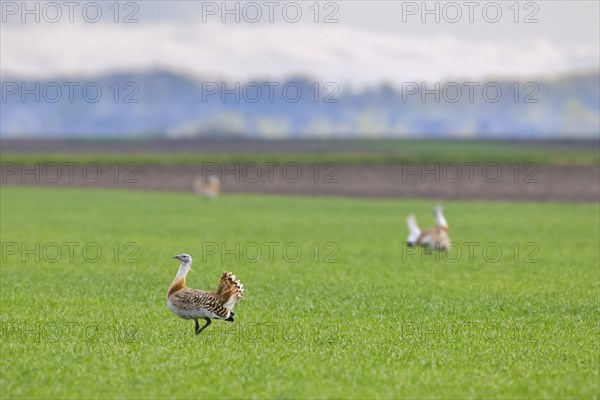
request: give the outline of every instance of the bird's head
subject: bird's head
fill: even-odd
[[[192,264],[192,258],[190,255],[183,253],[185,254],[181,254],[171,257],[178,260],[179,260],[181,264]]]

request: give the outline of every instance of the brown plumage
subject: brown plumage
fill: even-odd
[[[219,297],[221,301],[225,304],[234,303],[239,300],[243,299],[243,286],[240,282],[235,280],[235,276],[230,272],[223,272],[215,295]]]
[[[200,175],[195,178],[194,183],[194,188],[197,195],[201,195],[205,197],[210,199],[215,197],[220,194],[220,189],[221,183],[217,176],[213,175],[209,175],[206,179],[203,175]]]
[[[433,228],[422,229],[418,227],[415,216],[411,215],[408,217],[407,222],[410,233],[407,242],[410,246],[423,246],[432,249],[447,250],[451,243],[448,234],[448,225],[442,211],[442,208],[438,206],[434,208],[434,213],[436,221],[436,226]]]
[[[236,302],[242,300],[244,292],[243,285],[240,281],[235,279],[235,275],[229,272],[224,272],[221,277],[218,287],[216,291],[206,291],[189,288],[186,285],[187,274],[191,268],[192,258],[187,253],[173,257],[180,261],[180,268],[167,293],[167,305],[175,314],[184,319],[192,319],[196,321],[195,331],[197,335],[210,324],[210,319],[221,319],[227,321],[233,322],[233,308]],[[206,325],[200,328],[198,322],[200,318],[205,319]]]
[[[447,236],[447,230],[440,228],[431,228],[422,230],[415,243],[417,245],[439,249],[444,249],[449,246],[449,242]]]

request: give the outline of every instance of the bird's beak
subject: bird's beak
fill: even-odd
[[[179,261],[179,256],[172,256],[173,259],[178,259]]]

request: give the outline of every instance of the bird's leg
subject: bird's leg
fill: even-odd
[[[200,327],[197,319],[193,320],[195,321],[195,333],[197,334],[199,333],[199,329]]]
[[[210,318],[205,318],[206,323],[202,328],[198,329],[199,325],[196,319],[196,332],[195,330],[196,335],[200,334],[203,330],[211,324],[211,322]]]

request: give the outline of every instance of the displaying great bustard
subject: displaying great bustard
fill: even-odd
[[[176,276],[171,285],[167,293],[167,304],[170,310],[183,319],[191,319],[195,321],[195,333],[198,334],[211,324],[211,319],[220,319],[226,321],[233,322],[233,308],[236,303],[243,298],[244,291],[242,283],[230,272],[224,272],[221,277],[218,287],[216,291],[206,291],[189,288],[186,285],[186,278],[192,264],[192,257],[187,254],[181,254],[172,257],[180,261],[180,266]],[[206,322],[204,326],[200,327],[198,320],[203,318]]]
[[[194,181],[194,189],[196,194],[203,196],[209,199],[212,199],[220,194],[221,183],[219,179],[216,175],[210,175],[205,178],[203,175],[198,175]]]
[[[438,206],[434,208],[436,224],[435,228],[420,229],[416,221],[415,216],[411,214],[407,219],[407,222],[410,233],[406,243],[410,246],[420,245],[432,249],[446,250],[450,246],[451,242],[448,236],[448,225],[442,211],[442,207]]]

